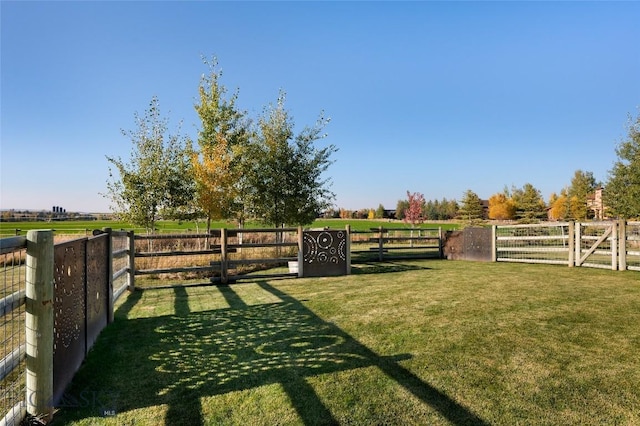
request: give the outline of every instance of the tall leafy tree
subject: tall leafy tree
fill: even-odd
[[[483,208],[482,201],[476,193],[469,189],[464,194],[461,201],[461,206],[458,212],[459,216],[465,221],[471,224],[475,223],[483,219]]]
[[[608,179],[603,192],[603,199],[607,215],[628,219],[629,218],[640,218],[640,114],[634,120],[629,116],[628,133],[627,139],[623,141],[617,146],[616,151],[618,158],[609,172]]]
[[[559,195],[555,193],[551,194],[549,201],[549,218],[553,220],[566,220],[569,213],[570,207],[570,201],[567,194],[568,191],[567,188],[563,188]]]
[[[381,204],[379,204],[379,205],[375,212],[375,218],[377,219],[381,219],[385,217],[385,210],[383,205]]]
[[[400,220],[404,220],[405,218],[406,212],[409,206],[408,205],[408,201],[406,200],[398,200],[396,207],[396,219]]]
[[[106,197],[111,198],[111,207],[120,219],[143,227],[148,231],[153,231],[159,212],[163,210],[169,213],[183,211],[184,203],[189,197],[191,188],[188,182],[190,176],[183,175],[188,172],[188,141],[177,133],[173,134],[168,131],[168,119],[161,116],[158,97],[153,97],[148,108],[143,115],[134,114],[136,128],[132,130],[122,130],[123,135],[131,140],[133,146],[129,161],[125,161],[118,157],[106,157],[110,164]],[[114,168],[118,174],[114,174]]]
[[[245,160],[245,176],[249,191],[249,200],[253,214],[259,219],[277,227],[285,225],[303,225],[312,223],[319,213],[332,205],[335,195],[330,189],[330,178],[323,176],[332,162],[331,156],[337,149],[333,144],[322,148],[316,148],[315,143],[326,136],[323,131],[330,120],[321,115],[313,127],[306,127],[296,135],[293,121],[285,107],[285,94],[281,91],[276,104],[268,106],[258,121],[258,130],[248,148]]]
[[[425,199],[423,194],[418,192],[410,193],[412,192],[407,191],[407,208],[405,211],[404,217],[403,219],[405,223],[409,223],[412,228],[424,222],[424,216],[423,212],[425,207]]]
[[[504,193],[497,193],[491,196],[488,202],[489,206],[488,216],[490,219],[501,220],[511,220],[515,219],[516,209],[515,203],[512,198],[503,192]]]
[[[244,220],[244,211],[243,194],[246,190],[246,182],[243,178],[243,166],[242,155],[246,147],[249,135],[248,125],[244,112],[237,109],[238,91],[228,98],[226,89],[221,83],[222,72],[217,68],[217,62],[214,57],[212,61],[203,60],[209,67],[209,74],[202,76],[199,87],[199,103],[195,105],[201,124],[198,134],[199,151],[192,154],[192,159],[197,195],[196,200],[199,208],[207,218],[207,232],[210,228],[211,219],[237,219],[241,226]]]

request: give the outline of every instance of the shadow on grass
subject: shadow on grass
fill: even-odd
[[[361,262],[356,264],[352,264],[351,273],[355,275],[368,274],[374,274],[389,273],[402,272],[414,270],[429,270],[430,268],[413,264],[393,262],[381,262],[374,261],[370,262]]]
[[[66,393],[66,405],[57,416],[56,423],[164,404],[168,406],[164,421],[166,425],[201,425],[205,423],[200,403],[201,397],[223,394],[277,383],[281,385],[304,424],[338,424],[306,378],[322,374],[374,366],[416,397],[439,412],[453,424],[486,425],[482,419],[400,365],[398,361],[411,357],[403,354],[391,357],[383,357],[370,350],[334,324],[326,322],[291,296],[263,281],[257,285],[281,300],[277,303],[248,306],[231,286],[212,287],[212,292],[219,291],[228,303],[230,308],[200,312],[190,312],[187,293],[184,289],[174,288],[176,315],[125,320],[126,315],[140,299],[141,290],[130,295],[120,308],[117,321],[105,329]]]

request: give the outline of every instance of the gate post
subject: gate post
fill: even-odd
[[[44,415],[50,420],[53,410],[53,365],[54,327],[54,255],[53,230],[27,232],[26,279],[26,345],[27,349],[26,362],[26,398],[27,412],[33,416]]]
[[[575,222],[572,221],[568,223],[568,248],[569,252],[568,257],[568,267],[575,267],[575,245],[576,241],[575,232]]]
[[[620,219],[619,224],[619,239],[618,237],[619,245],[619,254],[618,252],[619,260],[619,270],[625,271],[627,269],[626,258],[626,242],[627,238],[626,233],[626,222],[624,219]]]
[[[618,250],[618,235],[617,222],[613,221],[611,227],[612,225],[610,241],[611,255],[612,256],[611,261],[611,270],[617,270],[618,266],[618,260],[617,256]]]
[[[581,256],[582,258],[581,251],[581,223],[579,222],[575,222],[575,266],[581,266]]]

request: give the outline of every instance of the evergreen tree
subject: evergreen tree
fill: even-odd
[[[458,212],[459,217],[466,222],[470,224],[475,224],[483,219],[483,210],[482,201],[476,193],[469,189],[465,192],[461,201],[461,206]]]
[[[523,223],[531,223],[539,221],[546,218],[546,205],[539,190],[535,188],[532,184],[526,183],[522,189],[515,189],[511,192],[516,206],[516,218]]]
[[[630,116],[628,128],[628,138],[620,143],[616,149],[618,158],[613,167],[609,172],[608,180],[603,191],[603,199],[606,215],[628,219],[631,218],[640,218],[640,113],[634,122]]]

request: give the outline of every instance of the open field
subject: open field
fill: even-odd
[[[125,222],[105,220],[95,221],[16,222],[0,222],[0,237],[14,236],[18,233],[23,236],[28,230],[39,229],[53,229],[59,234],[89,234],[92,230],[109,227],[115,230],[133,230],[137,233],[145,233],[144,229],[136,227]],[[382,226],[386,228],[404,228],[409,226],[402,221],[370,220],[317,219],[309,228],[317,228],[328,227],[336,229],[344,229],[347,224],[351,225],[352,230],[359,231],[367,231],[371,228]],[[159,221],[156,225],[158,232],[203,232],[207,226],[203,223],[171,221]],[[420,228],[436,228],[441,227],[445,230],[458,229],[458,224],[451,222],[421,224]],[[232,222],[219,221],[211,224],[212,229],[235,228],[236,224]],[[266,225],[255,222],[246,224],[247,229],[264,227]]]
[[[88,425],[347,424],[564,424],[640,424],[640,283],[638,273],[538,265],[430,260],[356,265],[353,275],[344,277],[258,281],[228,286],[175,286],[134,292],[120,302],[115,322],[105,329],[72,384],[54,424]]]

